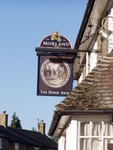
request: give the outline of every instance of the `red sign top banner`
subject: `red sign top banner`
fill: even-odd
[[[57,32],[53,32],[52,34],[47,36],[41,41],[40,46],[40,47],[51,48],[72,48],[72,45],[70,41],[65,37],[61,35]]]

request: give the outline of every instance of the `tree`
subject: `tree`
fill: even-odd
[[[33,127],[31,131],[35,131],[36,133],[37,129]]]
[[[12,116],[12,118],[11,122],[10,127],[15,128],[20,128],[21,129],[22,128],[20,119],[17,117],[15,111]]]

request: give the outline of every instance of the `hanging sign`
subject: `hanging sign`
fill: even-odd
[[[40,47],[44,47],[48,48],[52,47],[51,48],[55,47],[53,48],[72,48],[72,46],[69,40],[63,36],[59,34],[57,33],[59,32],[56,32],[52,33],[53,34],[47,36],[41,41],[40,46]]]
[[[71,58],[67,56],[62,56],[48,55],[44,55],[42,54],[38,56],[38,74],[37,91],[37,95],[44,95],[65,96],[69,94],[72,90],[72,73],[73,75],[72,70],[73,65],[71,61],[70,63]],[[61,49],[62,48],[66,48],[70,49],[72,47],[71,44],[68,39],[67,39],[63,36],[59,35],[58,32],[56,32],[51,35],[47,36],[41,41],[40,46],[41,47],[53,48],[56,47]],[[46,51],[46,48],[45,49]]]

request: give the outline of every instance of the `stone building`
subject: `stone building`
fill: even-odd
[[[39,128],[38,132],[34,131],[25,130],[25,129],[12,128],[7,126],[8,120],[8,115],[4,111],[3,114],[0,114],[0,150],[57,150],[57,144],[50,139],[46,134],[45,136],[45,123],[43,122],[39,122],[38,126]]]

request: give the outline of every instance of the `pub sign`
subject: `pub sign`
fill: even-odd
[[[73,81],[72,72],[73,63],[71,61],[70,63],[71,57],[69,56],[51,55],[47,54],[47,55],[40,54],[39,56],[38,54],[38,74],[37,91],[37,95],[41,95],[50,96],[50,95],[55,96],[67,96],[72,90],[72,85]],[[46,50],[46,48],[56,48],[56,47],[61,49],[62,48],[66,48],[70,49],[71,48],[71,44],[68,39],[63,36],[59,35],[58,32],[55,32],[48,36],[47,36],[41,41],[40,46],[41,47],[45,48],[45,52]]]

